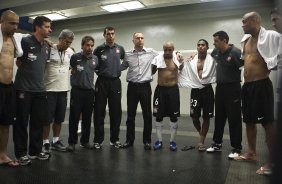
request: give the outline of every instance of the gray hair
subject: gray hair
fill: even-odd
[[[63,29],[65,30],[62,30],[58,38],[61,39],[69,38],[74,39],[74,34],[71,30],[67,29]]]

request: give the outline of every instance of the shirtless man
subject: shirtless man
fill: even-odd
[[[158,150],[162,148],[162,137],[163,117],[170,117],[170,130],[171,134],[170,141],[170,151],[177,151],[177,146],[174,140],[176,135],[177,125],[177,119],[180,115],[180,102],[179,89],[177,84],[178,80],[178,70],[181,70],[183,68],[183,64],[180,64],[176,55],[173,54],[174,49],[174,45],[171,41],[166,41],[163,46],[164,54],[156,56],[152,62],[153,67],[152,68],[152,74],[156,73],[158,70],[158,84],[155,90],[153,104],[153,114],[156,118],[156,124],[157,140],[154,145],[154,150]]]
[[[16,101],[15,92],[12,80],[13,75],[14,58],[20,55],[15,54],[16,49],[18,51],[18,45],[20,48],[20,41],[19,44],[15,46],[16,38],[12,36],[14,35],[18,27],[19,21],[19,16],[15,13],[9,10],[3,12],[1,17],[0,48],[0,165],[4,165],[12,167],[20,166],[18,162],[12,160],[7,154],[7,147],[9,135],[9,125],[15,121],[15,111],[16,111],[15,107]],[[19,52],[16,52],[18,54]]]
[[[272,83],[269,77],[270,69],[276,66],[268,58],[272,57],[266,52],[269,46],[268,41],[279,40],[279,34],[273,31],[266,31],[261,25],[261,18],[259,14],[255,12],[251,12],[244,15],[242,19],[244,33],[247,34],[242,40],[243,46],[244,76],[245,82],[242,89],[242,104],[243,120],[246,124],[246,131],[248,143],[248,152],[235,158],[235,160],[247,160],[256,161],[256,141],[257,129],[256,124],[261,124],[265,130],[267,146],[270,154],[269,160],[266,164],[256,171],[257,174],[270,174],[272,166],[272,152],[274,133],[273,125],[272,123],[274,119],[274,105],[273,88]],[[264,43],[262,44],[260,39],[264,39]]]
[[[194,77],[202,86],[192,88],[190,98],[190,116],[192,117],[194,126],[197,130],[200,136],[200,139],[198,145],[198,151],[205,151],[206,149],[204,143],[209,127],[209,121],[212,116],[213,118],[214,106],[214,92],[211,83],[214,83],[216,78],[215,66],[216,64],[214,60],[210,54],[207,54],[207,52],[209,45],[207,41],[203,39],[200,39],[197,44],[197,49],[198,53],[190,62]],[[201,111],[203,111],[202,113],[203,121],[202,126],[200,121]]]

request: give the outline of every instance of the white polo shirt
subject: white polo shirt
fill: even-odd
[[[70,89],[70,59],[74,52],[71,48],[69,48],[64,51],[59,51],[56,44],[51,49],[50,55],[50,59],[46,64],[44,82],[46,87],[46,91],[52,91],[56,92],[65,91],[69,91]]]

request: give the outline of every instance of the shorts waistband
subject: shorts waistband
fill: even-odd
[[[257,80],[248,82],[243,83],[245,84],[249,84],[260,83],[271,81],[269,77],[266,78]]]
[[[9,84],[5,84],[0,82],[0,87],[8,87],[13,86],[14,83],[12,82]]]

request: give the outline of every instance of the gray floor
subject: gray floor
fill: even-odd
[[[231,149],[229,141],[229,133],[228,126],[226,126],[222,152],[213,154],[201,153],[194,149],[187,151],[181,151],[182,146],[197,146],[198,136],[192,124],[191,118],[186,116],[179,118],[179,129],[176,141],[178,145],[178,152],[171,152],[168,147],[169,137],[169,119],[165,119],[164,134],[164,148],[160,151],[144,151],[142,141],[142,116],[138,114],[136,120],[136,139],[134,147],[124,150],[117,150],[109,146],[109,120],[106,118],[105,130],[106,134],[103,150],[85,150],[76,146],[76,153],[63,153],[53,152],[50,161],[34,161],[31,166],[25,167],[21,167],[16,169],[0,167],[0,184],[63,184],[67,183],[74,184],[94,184],[134,184],[176,184],[180,183],[223,184],[247,184],[262,184],[269,183],[270,177],[257,175],[255,172],[265,161],[267,157],[266,149],[264,139],[264,133],[261,127],[259,126],[257,145],[258,157],[259,161],[257,163],[237,162],[228,160],[227,157]],[[124,112],[120,135],[121,142],[125,142],[125,123],[126,115]],[[212,118],[210,129],[206,141],[206,147],[212,143],[212,136],[214,123]],[[68,126],[66,121],[63,126],[62,134],[61,138],[67,143]],[[12,139],[10,139],[9,146],[9,153],[13,156],[13,148]],[[246,142],[245,129],[243,129],[243,147],[246,148]],[[152,139],[154,143],[155,138],[155,132],[153,130]],[[91,142],[93,138],[93,126],[91,132]]]

